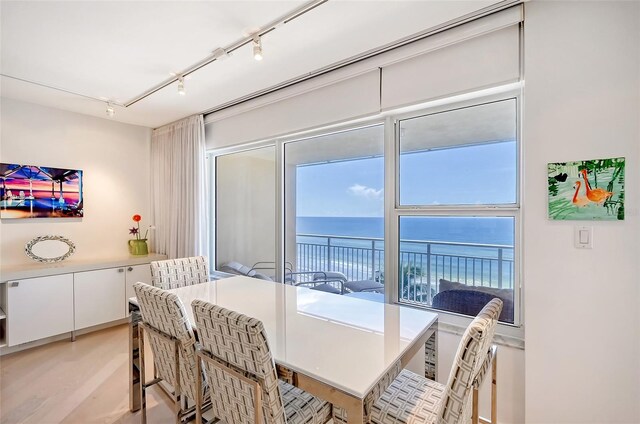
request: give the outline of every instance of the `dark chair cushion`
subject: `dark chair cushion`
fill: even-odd
[[[513,289],[502,289],[489,287],[477,286],[470,286],[463,283],[448,280],[444,279],[439,279],[439,286],[438,291],[441,292],[449,290],[471,290],[483,292],[491,294],[495,297],[499,298],[505,302],[505,300],[510,299],[512,302],[513,294]]]
[[[458,313],[471,316],[477,316],[484,306],[497,296],[481,291],[469,289],[470,290],[448,290],[439,292],[433,299],[432,306],[437,309]],[[503,300],[503,308],[499,318],[500,321],[513,323],[513,301],[508,305]]]

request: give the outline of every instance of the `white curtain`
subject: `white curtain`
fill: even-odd
[[[152,215],[156,228],[152,243],[154,252],[166,255],[170,258],[176,258],[202,255],[207,256],[208,240],[206,189],[206,167],[204,125],[202,115],[196,115],[157,129],[152,132],[151,149]]]

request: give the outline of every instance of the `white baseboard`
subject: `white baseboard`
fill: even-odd
[[[54,336],[10,347],[6,346],[0,348],[0,356],[10,354],[55,342],[67,339],[71,342],[73,332],[67,332]],[[128,317],[122,319],[90,327],[75,331],[75,337],[107,328],[128,323],[129,319]]]

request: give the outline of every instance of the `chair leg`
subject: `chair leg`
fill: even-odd
[[[490,419],[481,418],[478,414],[478,388],[474,387],[473,396],[472,424],[497,424],[497,349],[494,345],[492,364],[491,397],[491,412]]]
[[[182,406],[181,388],[180,381],[180,370],[179,349],[178,342],[176,342],[174,351],[175,359],[175,371],[176,383],[174,389],[174,403],[176,420],[176,424],[181,424]]]
[[[493,360],[492,365],[492,379],[491,400],[491,424],[497,424],[497,349],[496,349]]]
[[[203,424],[202,417],[202,405],[203,399],[202,388],[202,366],[200,357],[196,354],[196,400],[195,404],[196,412],[196,424]]]
[[[146,424],[146,392],[145,365],[145,361],[144,354],[145,348],[144,346],[143,327],[139,324],[138,329],[139,362],[140,368],[140,389],[141,423]]]
[[[473,389],[472,400],[472,418],[471,423],[474,424],[478,424],[479,422],[479,405],[478,392],[479,392],[478,388],[474,385]]]

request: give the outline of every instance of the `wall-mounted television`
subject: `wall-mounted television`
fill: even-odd
[[[83,172],[79,170],[65,169],[41,166],[0,163],[0,218],[5,219],[36,218],[83,218]]]

